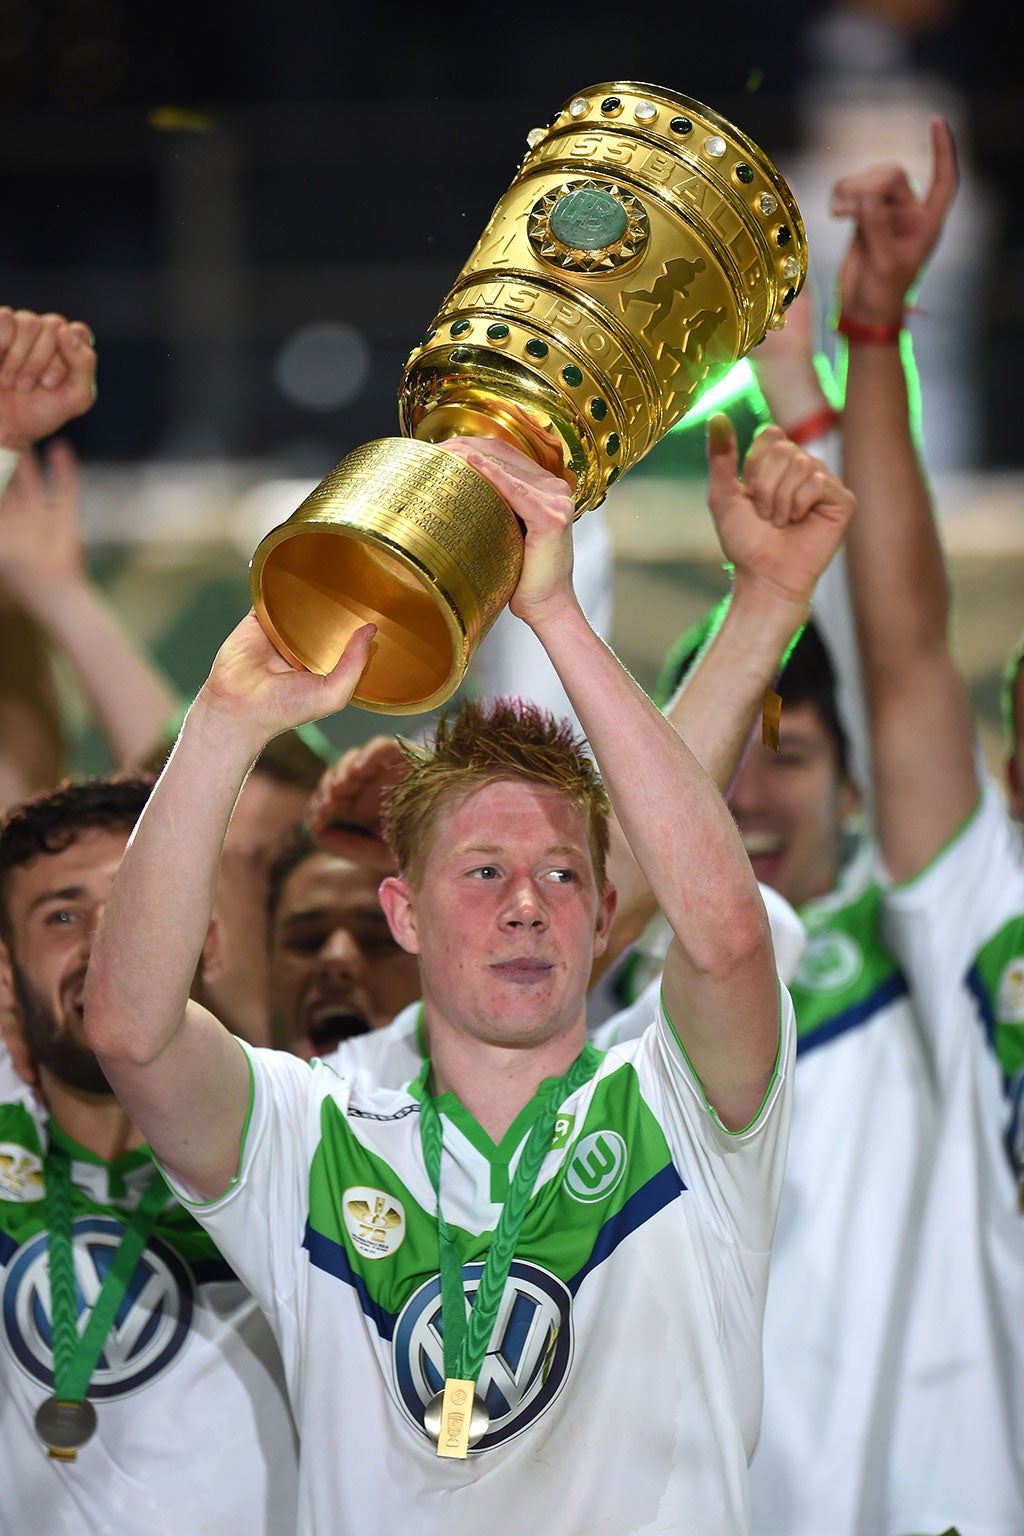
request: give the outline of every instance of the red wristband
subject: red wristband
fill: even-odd
[[[786,430],[786,435],[791,441],[800,446],[817,441],[838,426],[841,420],[841,412],[830,406],[825,406]]]
[[[884,345],[897,343],[903,330],[903,322],[887,325],[877,325],[862,322],[841,312],[835,326],[836,332],[855,344]]]

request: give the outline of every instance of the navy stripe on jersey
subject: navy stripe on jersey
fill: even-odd
[[[668,1164],[629,1199],[618,1213],[603,1224],[586,1265],[566,1285],[574,1296],[584,1277],[608,1258],[629,1235],[685,1191],[686,1185],[673,1165]],[[397,1317],[373,1301],[362,1278],[352,1269],[344,1246],[313,1230],[307,1221],[303,1244],[315,1266],[348,1284],[356,1291],[363,1312],[373,1322],[382,1338],[391,1341]]]
[[[351,1267],[346,1251],[342,1245],[313,1230],[307,1220],[303,1245],[309,1252],[311,1262],[318,1268],[333,1275],[353,1287],[357,1294],[364,1314],[373,1321],[381,1337],[390,1342],[395,1328],[396,1316],[374,1302],[370,1296],[364,1281]]]
[[[988,1046],[995,1054],[996,1048],[996,1020],[991,1001],[980,970],[977,964],[972,964],[967,974],[966,982],[968,990],[975,1000],[978,1010]]]
[[[567,1283],[570,1292],[574,1297],[585,1276],[607,1259],[626,1238],[687,1189],[675,1166],[669,1163],[631,1196],[616,1215],[605,1222],[600,1230],[587,1263]]]
[[[897,971],[888,977],[868,996],[805,1034],[798,1034],[796,1051],[798,1057],[819,1046],[825,1044],[850,1030],[868,1024],[874,1015],[887,1005],[908,994],[908,986],[903,974]]]

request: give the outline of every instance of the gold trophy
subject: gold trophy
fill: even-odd
[[[252,601],[263,628],[287,660],[319,674],[330,672],[354,630],[372,620],[379,630],[353,702],[368,710],[396,714],[426,711],[444,702],[460,684],[472,653],[516,588],[524,541],[515,515],[481,475],[437,444],[456,435],[503,439],[568,481],[579,515],[603,501],[608,488],[682,417],[703,391],[783,320],[807,273],[806,237],[798,210],[786,184],[761,149],[708,107],[663,88],[631,82],[594,85],[565,103],[547,128],[532,130],[527,156],[421,342],[408,357],[399,389],[400,437],[372,441],[351,452],[256,550],[251,563]]]

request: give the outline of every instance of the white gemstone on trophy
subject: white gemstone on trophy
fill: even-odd
[[[534,148],[539,143],[542,141],[545,135],[545,128],[538,127],[529,131],[527,135],[527,144],[530,149]]]
[[[785,280],[790,281],[794,280],[799,276],[801,268],[798,259],[792,256],[787,258],[782,267],[782,274]]]
[[[569,104],[569,115],[574,118],[579,118],[585,115],[589,109],[590,103],[588,99],[583,97],[577,97]]]
[[[721,136],[716,135],[712,135],[705,140],[704,147],[706,153],[713,158],[720,158],[725,155],[727,147],[726,142]]]
[[[657,107],[650,101],[644,100],[637,103],[633,114],[638,122],[652,122],[657,116]]]
[[[763,193],[760,198],[759,203],[760,211],[765,215],[770,215],[774,213],[778,206],[776,198],[771,193]]]

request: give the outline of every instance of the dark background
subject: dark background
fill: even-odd
[[[425,329],[522,159],[527,133],[581,89],[618,78],[655,82],[709,103],[782,163],[804,143],[807,90],[870,92],[886,76],[939,82],[955,95],[975,177],[998,212],[990,231],[960,255],[972,302],[932,318],[956,343],[954,410],[971,395],[977,470],[995,480],[1024,467],[1018,361],[1024,340],[1024,159],[1012,5],[992,0],[848,0],[852,12],[885,12],[897,55],[868,68],[841,47],[823,64],[820,37],[843,7],[828,3],[539,6],[359,6],[315,0],[0,0],[0,302],[86,319],[96,332],[100,361],[98,405],[68,432],[89,472],[222,462],[313,484],[356,444],[397,431],[396,389],[406,354]],[[201,682],[219,641],[249,603],[245,562],[236,545],[202,553],[174,575],[156,561],[144,497],[131,544],[90,543],[89,564],[136,634],[187,698]],[[666,644],[719,593],[720,569],[661,561],[639,549],[617,561],[615,647],[650,688]],[[1018,568],[996,550],[953,579],[969,596],[970,676],[981,718],[996,741],[1000,661],[1020,621]],[[324,371],[351,386],[346,400],[303,406],[281,386],[282,359],[305,328],[327,322],[348,328]],[[672,433],[633,474],[702,471],[701,432]],[[327,724],[338,748],[390,727],[386,720],[354,710]],[[78,768],[104,767],[103,745],[89,729],[76,749]],[[167,604],[171,579],[181,599]]]
[[[321,474],[357,442],[394,431],[396,386],[403,361],[460,267],[524,153],[526,132],[582,87],[617,77],[656,81],[708,102],[778,157],[798,142],[797,95],[815,68],[810,41],[816,22],[836,7],[810,3],[549,7],[360,7],[303,0],[186,0],[173,6],[128,0],[0,0],[0,300],[89,319],[102,357],[101,405],[74,429],[75,442],[89,459],[275,455],[286,472]],[[1001,204],[995,263],[977,338],[985,396],[982,466],[1016,466],[1024,457],[1016,399],[1017,357],[1023,332],[1020,96],[1003,0],[959,6],[948,0],[874,0],[899,17],[910,65],[949,81],[964,95],[976,167]],[[275,360],[298,327],[327,319],[354,325],[364,340],[362,388],[344,406],[310,411],[288,401],[275,381]]]

